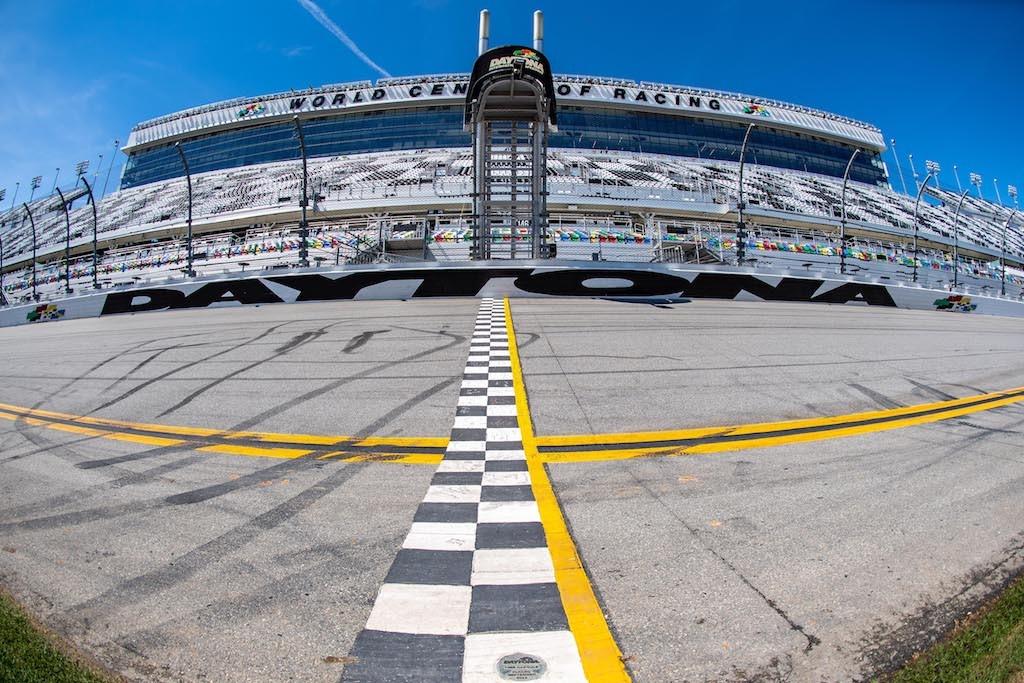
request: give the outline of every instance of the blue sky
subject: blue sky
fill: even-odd
[[[492,45],[530,41],[532,10],[546,11],[546,51],[556,72],[613,76],[729,90],[786,100],[865,120],[881,127],[886,138],[895,138],[909,183],[908,152],[922,173],[926,157],[942,164],[941,181],[955,187],[951,168],[957,163],[963,183],[971,170],[985,177],[984,195],[994,197],[992,178],[997,178],[1005,202],[1007,184],[1024,185],[1024,141],[1018,122],[1024,107],[1024,74],[1019,55],[1024,2],[755,2],[743,0],[712,2],[543,2],[427,0],[375,1],[319,0],[319,5],[372,60],[394,75],[469,71],[476,53],[477,12],[485,6],[492,11]],[[114,187],[124,156],[113,152],[115,138],[123,142],[136,122],[189,107],[230,98],[377,77],[377,73],[320,24],[295,0],[64,1],[20,2],[0,0],[0,93],[0,188],[7,188],[6,209],[20,180],[19,201],[27,196],[31,176],[43,175],[43,191],[49,191],[58,165],[63,186],[79,160],[91,159],[91,176],[102,153],[101,188],[112,156],[116,158],[109,186]],[[885,154],[896,188],[900,186],[890,152]]]

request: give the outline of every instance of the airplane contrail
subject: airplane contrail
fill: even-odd
[[[299,4],[311,14],[315,20],[328,30],[340,40],[358,57],[365,63],[386,77],[390,78],[391,74],[377,64],[364,53],[359,48],[340,27],[335,24],[320,7],[311,0],[298,0]]]

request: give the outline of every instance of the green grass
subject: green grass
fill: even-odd
[[[41,630],[34,626],[23,610],[6,595],[0,591],[0,683],[43,683],[104,683],[108,680],[62,653]]]
[[[1024,681],[1024,590],[1024,577],[1013,583],[1000,597],[948,638],[920,656],[903,669],[887,679],[887,683],[951,682],[1000,683]]]

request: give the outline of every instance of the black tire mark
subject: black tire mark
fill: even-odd
[[[440,382],[412,397],[355,433],[355,437],[364,437],[372,435],[401,415],[430,397],[455,383],[460,381],[462,377],[453,377]]]
[[[153,510],[163,507],[165,503],[160,500],[150,500],[146,501],[134,501],[116,505],[106,506],[13,522],[0,524],[0,533],[13,533],[44,530],[83,524],[96,521],[106,520]]]
[[[883,407],[887,409],[896,409],[906,407],[905,405],[895,401],[876,391],[856,383],[848,383],[848,386],[863,394]]]
[[[271,356],[258,360],[220,377],[206,384],[189,394],[175,405],[158,414],[156,418],[161,418],[187,405],[207,391],[235,377],[266,363],[274,360],[307,343],[314,341],[325,334],[328,329],[341,323],[333,323],[312,331],[301,333],[284,345],[276,349]]]
[[[0,511],[0,523],[11,522],[34,514],[51,512],[58,507],[70,504],[79,504],[88,499],[113,489],[151,482],[169,473],[198,462],[192,454],[188,456],[138,472],[130,472],[119,478],[84,489],[35,501]]]
[[[191,450],[195,450],[200,444],[192,441],[187,444],[179,444],[159,447],[152,449],[101,459],[83,461],[75,464],[75,468],[87,470],[110,466],[155,457],[176,451]]]
[[[443,331],[435,333],[452,339],[449,343],[411,355],[403,359],[384,362],[352,375],[331,382],[321,387],[314,389],[262,412],[236,425],[231,431],[245,431],[262,422],[268,418],[313,399],[354,381],[368,377],[374,374],[405,363],[414,361],[445,350],[466,341],[466,337]]]
[[[166,498],[164,502],[169,505],[185,505],[203,502],[264,481],[298,470],[310,467],[322,453],[314,452],[309,454],[295,458],[286,460],[280,463],[263,468],[235,479],[173,495]]]
[[[363,469],[365,464],[358,463],[347,465],[282,503],[217,537],[176,558],[174,562],[134,577],[95,597],[72,606],[63,613],[64,617],[83,622],[98,614],[108,616],[115,611],[136,605],[191,578],[201,570],[219,561],[250,543],[263,534],[292,519],[340,487]]]
[[[342,351],[342,353],[348,354],[352,353],[366,344],[373,336],[391,331],[387,329],[382,330],[371,330],[360,333],[348,341]]]
[[[109,407],[164,379],[182,371],[231,352],[248,344],[263,338],[271,334],[281,327],[294,321],[288,321],[268,328],[256,336],[246,340],[201,359],[187,363],[146,381],[115,398],[90,411],[87,415],[92,414]]]

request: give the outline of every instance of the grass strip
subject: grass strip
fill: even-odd
[[[999,597],[958,626],[949,637],[914,658],[905,668],[884,679],[889,683],[959,682],[982,683],[1024,683],[1024,577],[1018,579]]]
[[[52,636],[34,624],[27,614],[7,595],[0,590],[0,683],[106,683],[110,680],[64,653]]]

